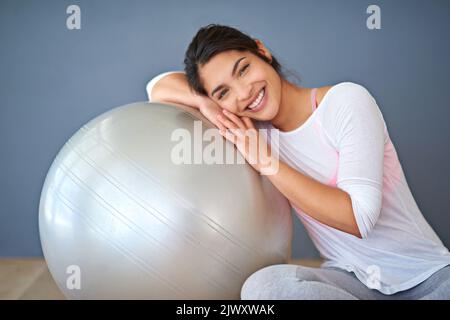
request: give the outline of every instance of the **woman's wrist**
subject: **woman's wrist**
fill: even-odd
[[[196,105],[198,109],[202,109],[211,106],[214,102],[209,97],[198,94],[194,94],[194,98]]]

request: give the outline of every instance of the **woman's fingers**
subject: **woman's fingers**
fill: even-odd
[[[229,119],[224,115],[222,114],[218,114],[217,116],[217,120],[218,118],[219,122],[221,122],[223,126],[229,129],[232,129],[237,128],[237,125]]]
[[[252,121],[249,117],[243,117],[241,118],[245,125],[248,129],[255,129]]]
[[[218,114],[217,118],[221,125],[219,132],[228,140],[234,143],[241,140],[243,141],[246,140],[246,136],[249,132],[247,130],[251,129],[255,130],[253,123],[250,118],[246,117],[241,118],[234,114],[224,109],[223,111],[223,115]]]
[[[244,130],[240,128],[235,128],[237,129],[230,129],[231,133],[235,136],[239,138],[244,138],[245,134],[245,130]]]
[[[223,109],[223,113],[239,128],[243,130],[247,129],[246,128],[244,124],[240,118],[238,116],[231,112],[227,110]]]
[[[221,135],[234,144],[236,144],[237,140],[236,142],[236,136],[229,130],[221,130],[219,131]]]
[[[221,116],[222,115],[218,114],[216,116],[216,124],[219,130],[219,131],[224,132],[227,130],[226,126],[223,124],[220,118]]]

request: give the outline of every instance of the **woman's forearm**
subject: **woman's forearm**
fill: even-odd
[[[151,102],[158,102],[170,104],[180,108],[192,114],[200,119],[210,121],[214,126],[219,126],[216,116],[221,110],[220,106],[211,99],[209,97],[200,95],[190,90],[185,73],[180,72],[163,75],[157,82],[153,84],[153,88],[148,92]]]
[[[277,173],[273,175],[266,175],[269,179],[294,205],[301,209],[310,216],[322,223],[344,232],[352,234],[359,238],[361,238],[352,207],[351,198],[346,192],[340,189],[323,184],[299,172],[280,160],[279,163],[279,169]]]
[[[208,98],[201,96],[191,91],[188,85],[186,77],[184,73],[178,72],[176,73],[171,73],[163,77],[158,81],[154,85],[151,91],[151,102],[165,102],[186,105],[198,109],[204,99]]]

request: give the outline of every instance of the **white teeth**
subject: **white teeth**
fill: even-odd
[[[257,107],[260,103],[261,102],[264,95],[264,88],[263,88],[258,95],[258,96],[248,107],[249,109],[253,109]]]

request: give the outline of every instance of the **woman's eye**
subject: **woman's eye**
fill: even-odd
[[[227,92],[227,90],[222,90],[220,94],[219,95],[218,99],[221,100],[225,94],[223,94]]]
[[[240,71],[240,76],[242,76],[242,75],[249,66],[249,64],[245,65]]]
[[[222,90],[219,95],[218,98],[220,100],[224,97],[228,90],[229,89],[224,89],[226,90]],[[242,76],[243,74],[248,68],[250,64],[245,65],[239,72],[239,75]]]

